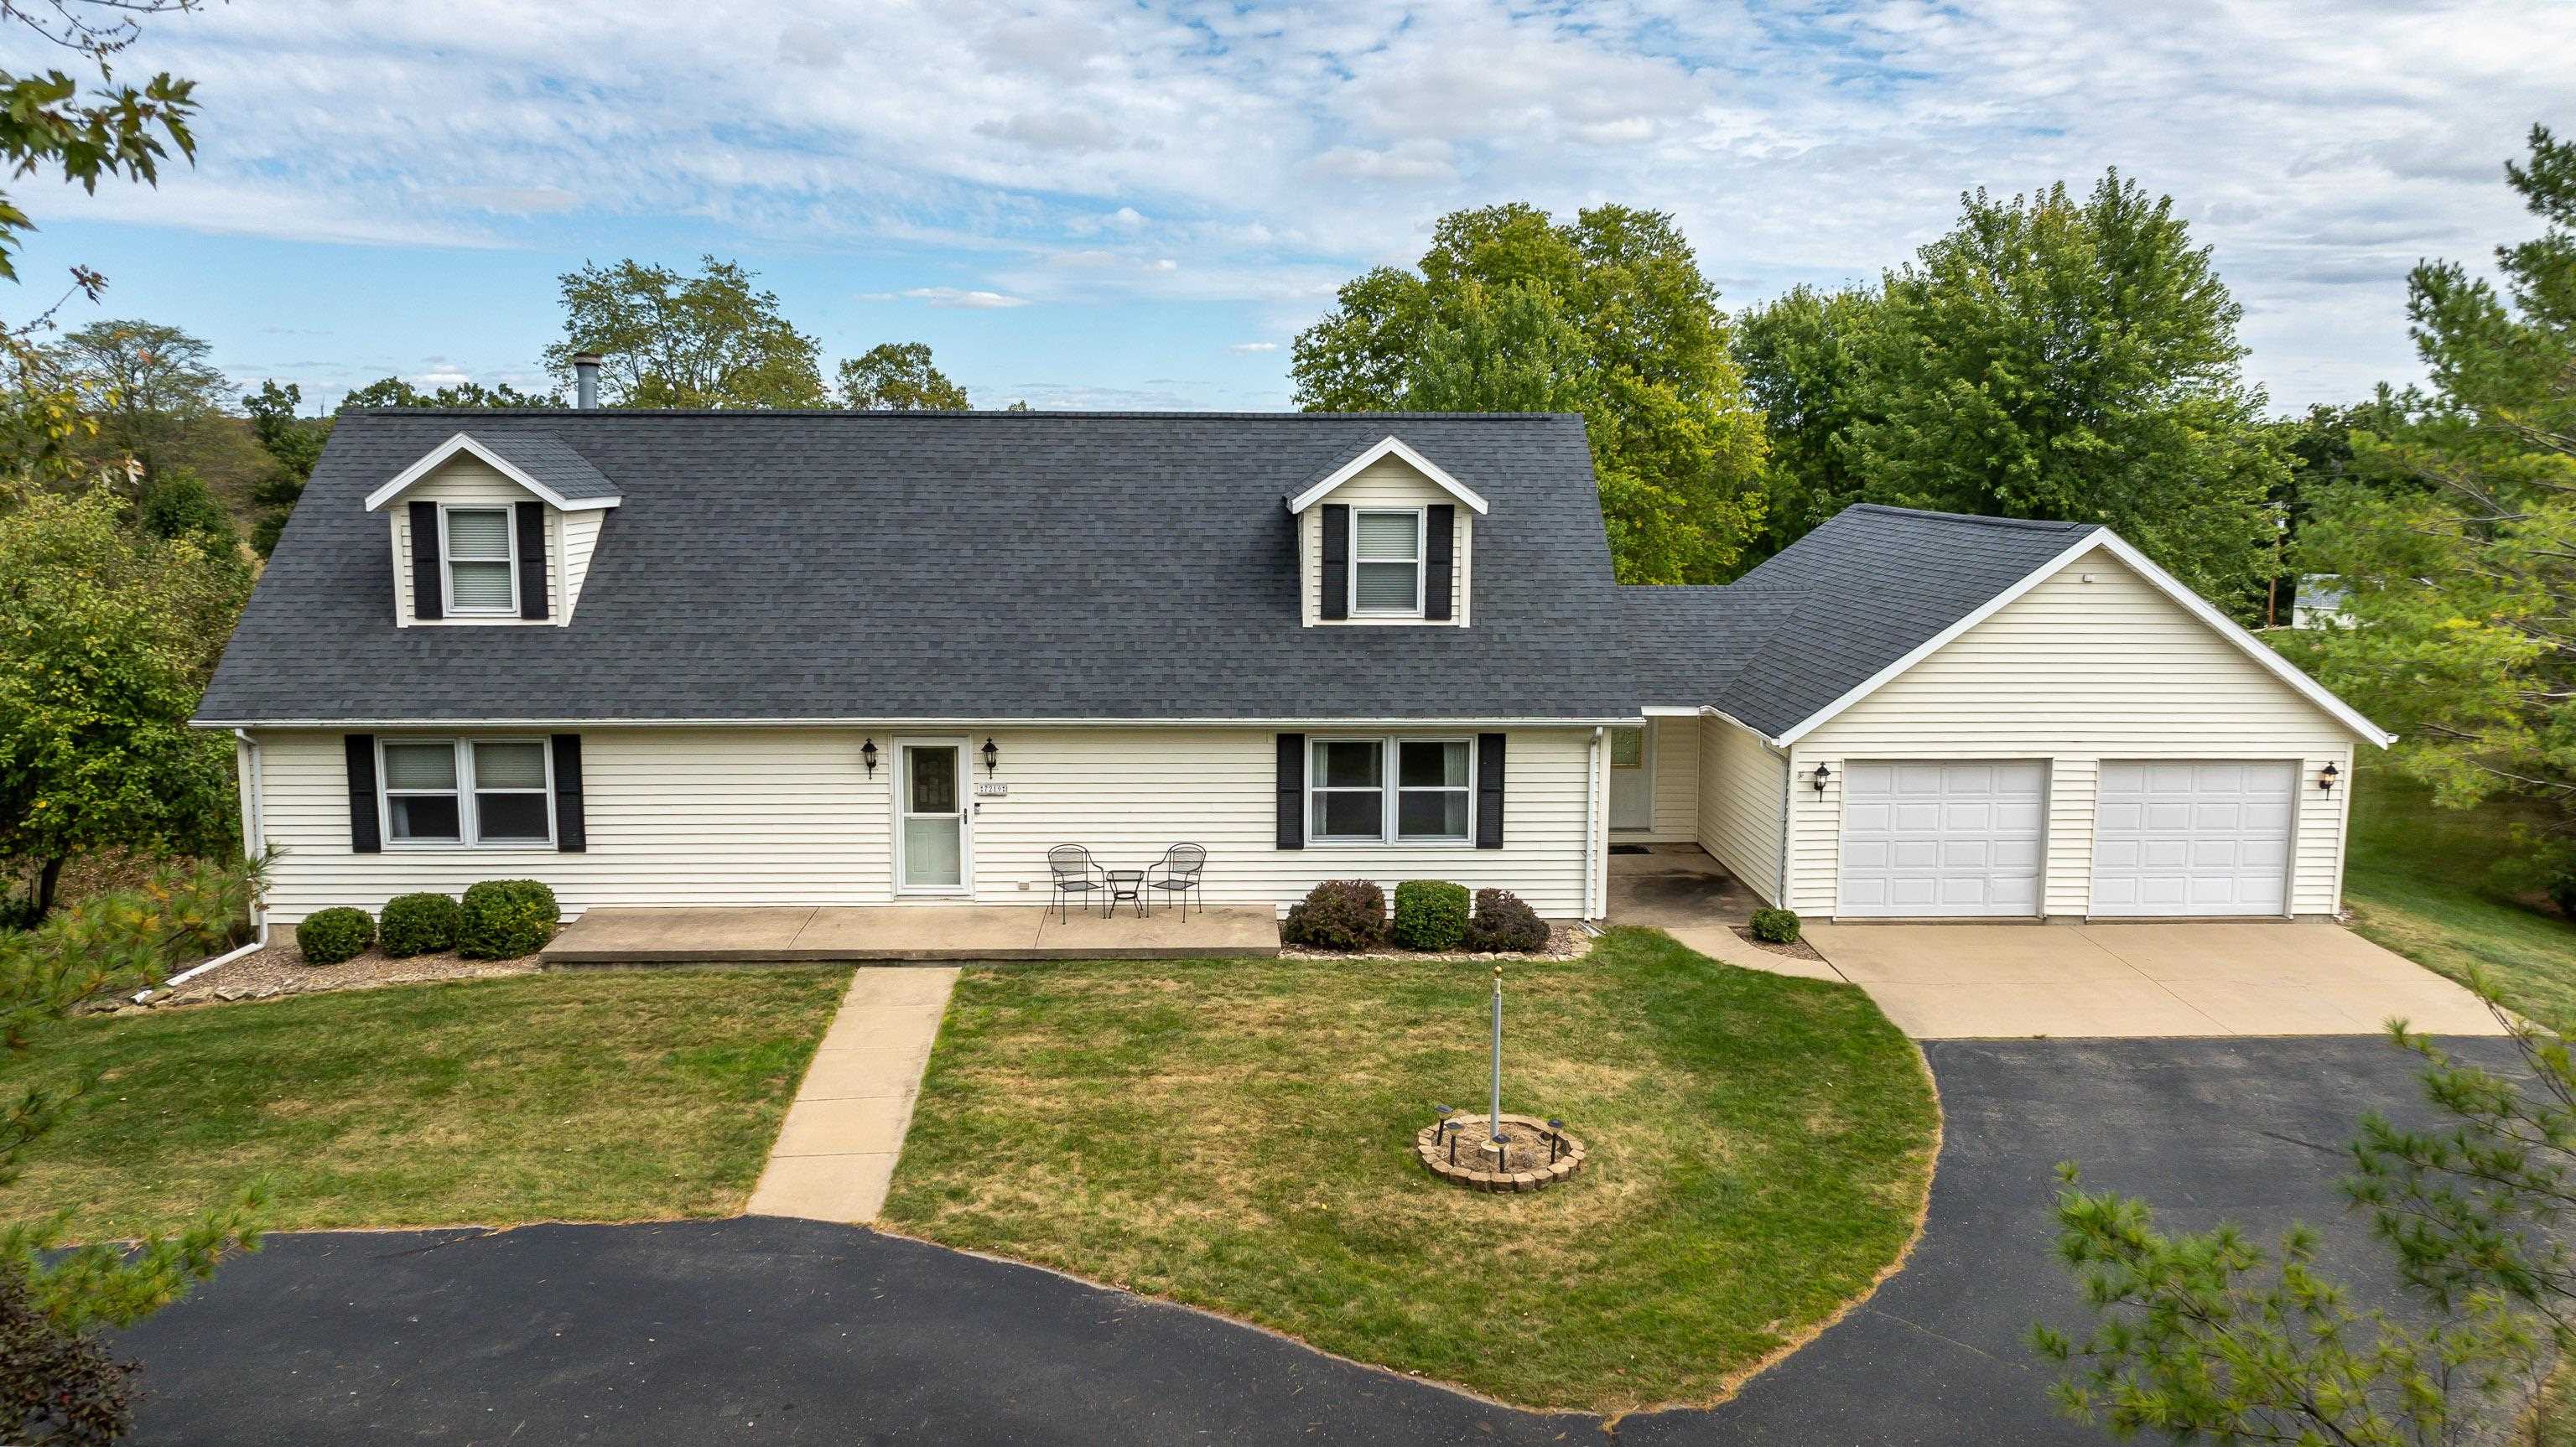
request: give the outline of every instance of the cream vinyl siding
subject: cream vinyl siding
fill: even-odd
[[[377,912],[392,895],[424,889],[454,894],[482,878],[534,877],[552,885],[568,917],[594,906],[881,904],[892,902],[891,793],[894,736],[967,734],[888,724],[852,729],[595,728],[582,731],[587,851],[389,848],[371,855],[351,851],[344,748],[340,732],[260,730],[264,841],[279,850],[268,904],[272,919],[288,926],[321,907],[346,904]],[[1178,841],[1205,845],[1208,902],[1285,906],[1325,878],[1434,879],[1513,890],[1550,918],[1579,916],[1583,904],[1586,728],[1514,730],[1507,733],[1506,847],[1491,851],[1460,845],[1314,845],[1294,852],[1275,849],[1275,731],[1269,728],[977,729],[968,740],[971,781],[987,780],[977,749],[991,736],[1007,797],[975,797],[973,903],[1038,905],[1047,900],[1045,848],[1080,842],[1108,867],[1143,867]],[[872,780],[859,762],[860,744],[873,736],[881,755]],[[1406,726],[1386,733],[1472,737],[1472,731]],[[436,731],[384,731],[384,739]]]
[[[1321,625],[1322,555],[1322,507],[1327,504],[1419,508],[1443,504],[1456,505],[1456,526],[1452,573],[1452,618],[1444,623],[1425,624],[1420,620],[1399,620],[1418,626],[1468,626],[1474,511],[1400,459],[1390,456],[1372,464],[1298,515],[1301,600],[1301,618],[1307,626]],[[1381,626],[1383,620],[1358,620],[1360,626]],[[1343,626],[1344,620],[1335,620],[1327,626]]]
[[[1695,717],[1655,717],[1647,720],[1647,762],[1650,774],[1652,809],[1650,829],[1613,829],[1613,840],[1618,843],[1696,843],[1700,782],[1699,754],[1700,740],[1699,720]]]
[[[2326,915],[2339,910],[2348,789],[2317,790],[2318,773],[2329,762],[2351,778],[2355,736],[2115,559],[2098,552],[2080,558],[1795,744],[1790,767],[1801,786],[1792,790],[1789,907],[1820,916],[1834,909],[1846,762],[1881,759],[2032,759],[2048,763],[2043,909],[2052,918],[2088,912],[2097,781],[2102,760],[2288,760],[2298,765],[2290,898],[2295,915]],[[1820,761],[1835,771],[1822,798],[1803,783]]]
[[[452,505],[512,507],[519,502],[536,500],[530,492],[477,460],[461,456],[446,463],[382,506],[391,523],[397,625],[408,626],[418,621],[413,602],[409,502],[426,501]],[[563,618],[561,570],[557,564],[564,551],[557,537],[560,514],[547,506],[547,524],[541,531],[548,553],[543,573],[546,581],[549,623]],[[505,624],[512,620],[504,619],[482,621]]]
[[[560,564],[558,586],[567,601],[556,614],[560,621],[568,623],[577,605],[593,554],[610,509],[595,508],[569,512],[555,512],[550,509],[551,531],[559,542]]]
[[[1704,715],[1698,722],[1699,792],[1697,802],[1697,842],[1765,903],[1777,903],[1787,763],[1751,731],[1720,718]]]

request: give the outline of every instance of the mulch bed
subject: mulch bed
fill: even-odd
[[[468,960],[450,951],[397,959],[374,949],[332,966],[308,965],[288,932],[274,939],[271,945],[186,981],[175,989],[155,990],[144,1003],[121,999],[99,1014],[273,998],[280,996],[417,982],[514,976],[538,972],[536,956],[510,961]]]
[[[1590,951],[1598,937],[1588,930],[1569,922],[1552,922],[1548,946],[1540,950],[1528,952],[1507,952],[1419,951],[1387,946],[1363,952],[1324,951],[1282,947],[1281,958],[1300,960],[1458,960],[1481,961],[1544,960],[1563,961],[1579,958]]]
[[[1803,939],[1784,944],[1761,940],[1755,937],[1747,926],[1731,926],[1735,935],[1760,949],[1778,955],[1810,961],[1822,962],[1825,958]]]

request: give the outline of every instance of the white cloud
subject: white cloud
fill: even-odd
[[[1281,344],[1270,341],[1253,341],[1229,345],[1227,351],[1238,354],[1258,354],[1276,352]]]
[[[1141,298],[1251,303],[1262,328],[1310,320],[1338,278],[1419,254],[1432,220],[1452,208],[1521,198],[1558,211],[1611,199],[1674,211],[1737,305],[1800,281],[1872,276],[1948,226],[1961,190],[2087,182],[2112,164],[2174,198],[2246,307],[2253,368],[2287,403],[2356,392],[2380,376],[2412,374],[2400,278],[2423,255],[2482,262],[2493,245],[2534,231],[2499,176],[2532,120],[2576,126],[2563,69],[2535,58],[2576,52],[2576,7],[2533,0],[2080,6],[2049,0],[1714,3],[1710,0],[1599,0],[1574,10],[1475,0],[1412,9],[1338,0],[1287,10],[1009,0],[867,7],[864,22],[822,0],[781,0],[763,24],[698,0],[351,1],[325,6],[244,5],[152,18],[123,67],[195,77],[204,106],[197,166],[166,169],[160,189],[18,187],[38,215],[328,242],[594,251],[674,221],[728,237],[747,260],[776,245],[973,254],[997,290],[927,304]]]
[[[862,294],[860,300],[885,301],[901,299],[918,300],[934,308],[983,310],[1016,308],[1029,304],[1029,299],[990,290],[971,290],[942,286],[909,288],[898,291]]]

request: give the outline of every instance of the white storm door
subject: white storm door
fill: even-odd
[[[2042,761],[1923,761],[1856,761],[1846,765],[1837,915],[1896,917],[2030,917],[2039,913],[2047,767]]]
[[[2097,916],[2285,916],[2297,769],[2293,762],[2105,761],[2100,776],[2090,914]]]
[[[1612,727],[1608,732],[1610,755],[1610,827],[1615,830],[1648,831],[1654,827],[1651,753],[1645,727]]]
[[[897,740],[898,774],[896,781],[895,857],[897,893],[909,894],[966,894],[971,860],[970,810],[965,773],[966,742],[959,740]]]

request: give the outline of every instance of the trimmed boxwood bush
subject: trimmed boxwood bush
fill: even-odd
[[[453,949],[458,941],[462,911],[456,901],[438,892],[404,894],[389,901],[380,913],[379,937],[385,954],[399,958]]]
[[[1464,938],[1465,948],[1478,953],[1527,952],[1545,949],[1550,939],[1550,928],[1527,903],[1508,890],[1486,888],[1476,893],[1474,914],[1466,923]]]
[[[351,907],[332,907],[311,914],[296,926],[296,942],[307,964],[319,966],[340,963],[363,953],[376,939],[376,923],[365,911]]]
[[[539,880],[486,880],[470,886],[463,896],[457,944],[458,953],[468,958],[493,960],[521,958],[537,951],[552,937],[560,918],[559,906],[550,888]]]
[[[1382,945],[1387,931],[1386,902],[1382,888],[1368,879],[1319,882],[1302,902],[1292,907],[1281,927],[1281,942],[1292,947],[1336,951],[1358,951]]]
[[[1470,896],[1465,886],[1441,881],[1413,880],[1400,882],[1395,892],[1392,937],[1396,944],[1412,949],[1432,951],[1456,949],[1464,939],[1469,918]]]
[[[1755,940],[1777,944],[1794,943],[1800,938],[1801,918],[1792,910],[1767,908],[1756,910],[1750,918],[1749,930]]]

